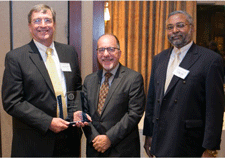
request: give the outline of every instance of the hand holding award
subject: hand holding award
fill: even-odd
[[[87,114],[81,111],[76,111],[75,113],[74,111],[73,117],[73,121],[75,122],[71,122],[70,125],[76,125],[78,127],[83,127],[89,124],[88,122],[92,122],[92,121],[91,117]]]

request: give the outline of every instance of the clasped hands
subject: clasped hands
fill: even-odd
[[[92,140],[93,146],[95,149],[96,150],[99,152],[103,153],[111,146],[111,142],[107,135],[99,135],[97,136]]]
[[[53,118],[51,123],[49,127],[49,129],[53,131],[54,133],[58,133],[68,128],[70,124],[71,123],[60,118]],[[73,117],[73,121],[76,123],[72,126],[83,127],[88,125],[88,122],[83,122],[83,120],[82,111],[76,111],[75,113],[74,111]],[[86,113],[87,118],[91,123],[92,121],[91,117],[87,114]]]

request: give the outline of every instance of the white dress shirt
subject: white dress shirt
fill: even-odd
[[[179,64],[181,63],[188,51],[192,45],[193,43],[193,41],[190,42],[190,43],[183,47],[179,49],[175,47],[174,48],[172,51],[171,55],[170,56],[169,62],[167,67],[167,71],[168,73],[168,69],[173,61],[175,57],[176,52],[180,51],[181,53],[179,56],[180,63]]]
[[[49,47],[50,49],[51,47],[53,49],[52,53],[52,57],[55,63],[58,75],[62,86],[64,95],[66,96],[66,82],[64,74],[61,68],[60,61],[58,57],[57,52],[54,45],[54,41]],[[38,49],[43,60],[45,64],[47,70],[46,62],[47,58],[47,56],[46,51],[48,47],[36,41],[33,39],[34,42]],[[67,98],[66,101],[67,103]]]

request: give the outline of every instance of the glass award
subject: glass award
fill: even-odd
[[[82,91],[71,91],[67,92],[67,103],[69,111],[70,111],[71,108],[71,112],[73,115],[72,118],[73,118],[73,122],[70,122],[70,125],[76,124],[78,122],[90,122],[87,117],[86,113],[82,111],[83,101],[84,98],[83,93]],[[76,115],[73,114],[74,113],[75,111]]]

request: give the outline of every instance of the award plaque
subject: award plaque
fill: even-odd
[[[87,117],[86,112],[85,114],[82,110],[82,108],[84,101],[84,95],[82,91],[70,91],[68,92],[67,93],[67,104],[69,111],[73,116],[70,116],[73,118],[73,122],[70,122],[71,125],[76,124],[78,122],[90,122]],[[76,115],[72,114],[77,111]],[[78,110],[80,112],[77,112]]]
[[[73,125],[79,122],[84,122],[82,123],[86,122],[90,122],[90,120],[88,120],[86,113],[85,113],[81,111],[78,113],[77,112],[76,119],[75,117],[73,122],[70,122],[70,125]]]
[[[76,109],[77,109],[79,104],[80,104],[80,98],[78,98],[79,96],[79,92],[75,91],[70,91],[66,93],[67,97],[67,105],[68,107],[72,107]]]

